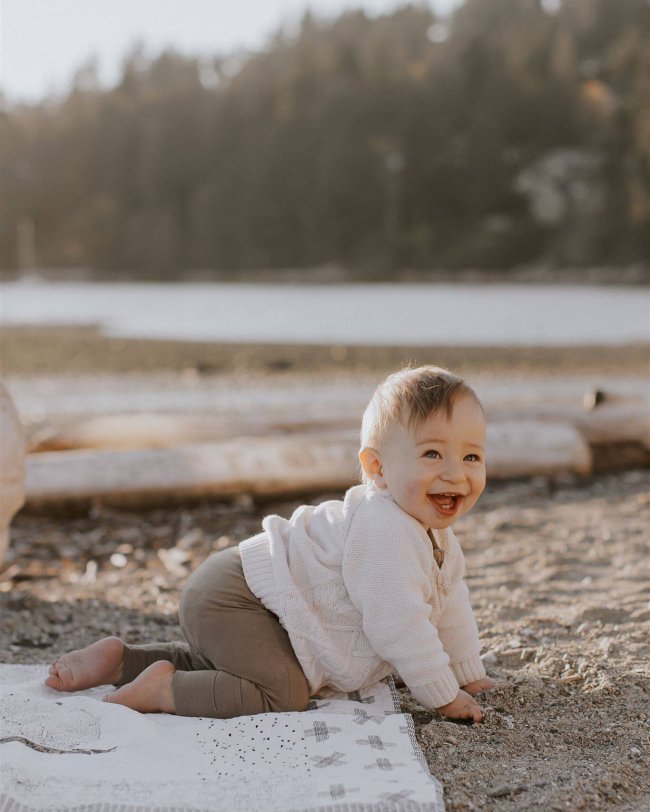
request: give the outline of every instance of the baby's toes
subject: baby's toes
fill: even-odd
[[[51,686],[61,691],[71,691],[75,690],[75,678],[73,673],[69,667],[62,661],[58,661],[55,667],[55,671],[51,676],[52,683]]]
[[[59,691],[63,690],[63,686],[60,677],[55,673],[50,672],[50,674],[43,683],[49,687]]]

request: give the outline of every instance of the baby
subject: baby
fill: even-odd
[[[376,390],[363,416],[360,455],[364,483],[351,488],[343,499],[298,508],[288,520],[275,515],[265,517],[260,534],[211,556],[191,574],[181,594],[179,614],[185,642],[128,645],[111,636],[54,661],[44,684],[59,691],[74,691],[108,683],[119,687],[104,699],[139,711],[222,718],[266,712],[304,711],[311,696],[324,686],[347,692],[359,690],[397,671],[418,702],[450,718],[482,721],[483,713],[473,696],[493,686],[481,662],[478,632],[464,581],[464,556],[450,527],[475,505],[485,486],[485,418],[476,394],[464,381],[439,367],[406,368],[389,376]]]

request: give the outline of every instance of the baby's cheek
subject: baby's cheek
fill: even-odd
[[[406,480],[403,484],[403,491],[406,498],[410,500],[415,498],[419,496],[422,490],[422,487],[418,481],[412,481]]]

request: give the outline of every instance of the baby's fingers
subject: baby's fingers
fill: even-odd
[[[474,722],[482,722],[484,718],[484,714],[480,706],[474,704],[471,708],[471,717]]]
[[[467,703],[445,714],[449,718],[457,720],[464,723],[482,722],[484,717],[483,711],[479,705],[475,703]]]
[[[488,677],[475,681],[464,686],[462,690],[473,696],[491,689],[496,685],[495,681]]]
[[[482,722],[484,717],[483,711],[479,705],[475,703],[468,703],[462,708],[461,712],[457,718],[469,720],[475,722]]]

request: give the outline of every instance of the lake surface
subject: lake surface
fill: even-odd
[[[489,284],[479,285],[392,284],[388,285],[309,285],[219,284],[61,283],[25,281],[0,285],[0,319],[2,324],[61,325],[99,325],[106,336],[229,342],[312,343],[391,345],[543,345],[620,344],[648,341],[650,330],[650,297],[644,288],[635,288]]]

